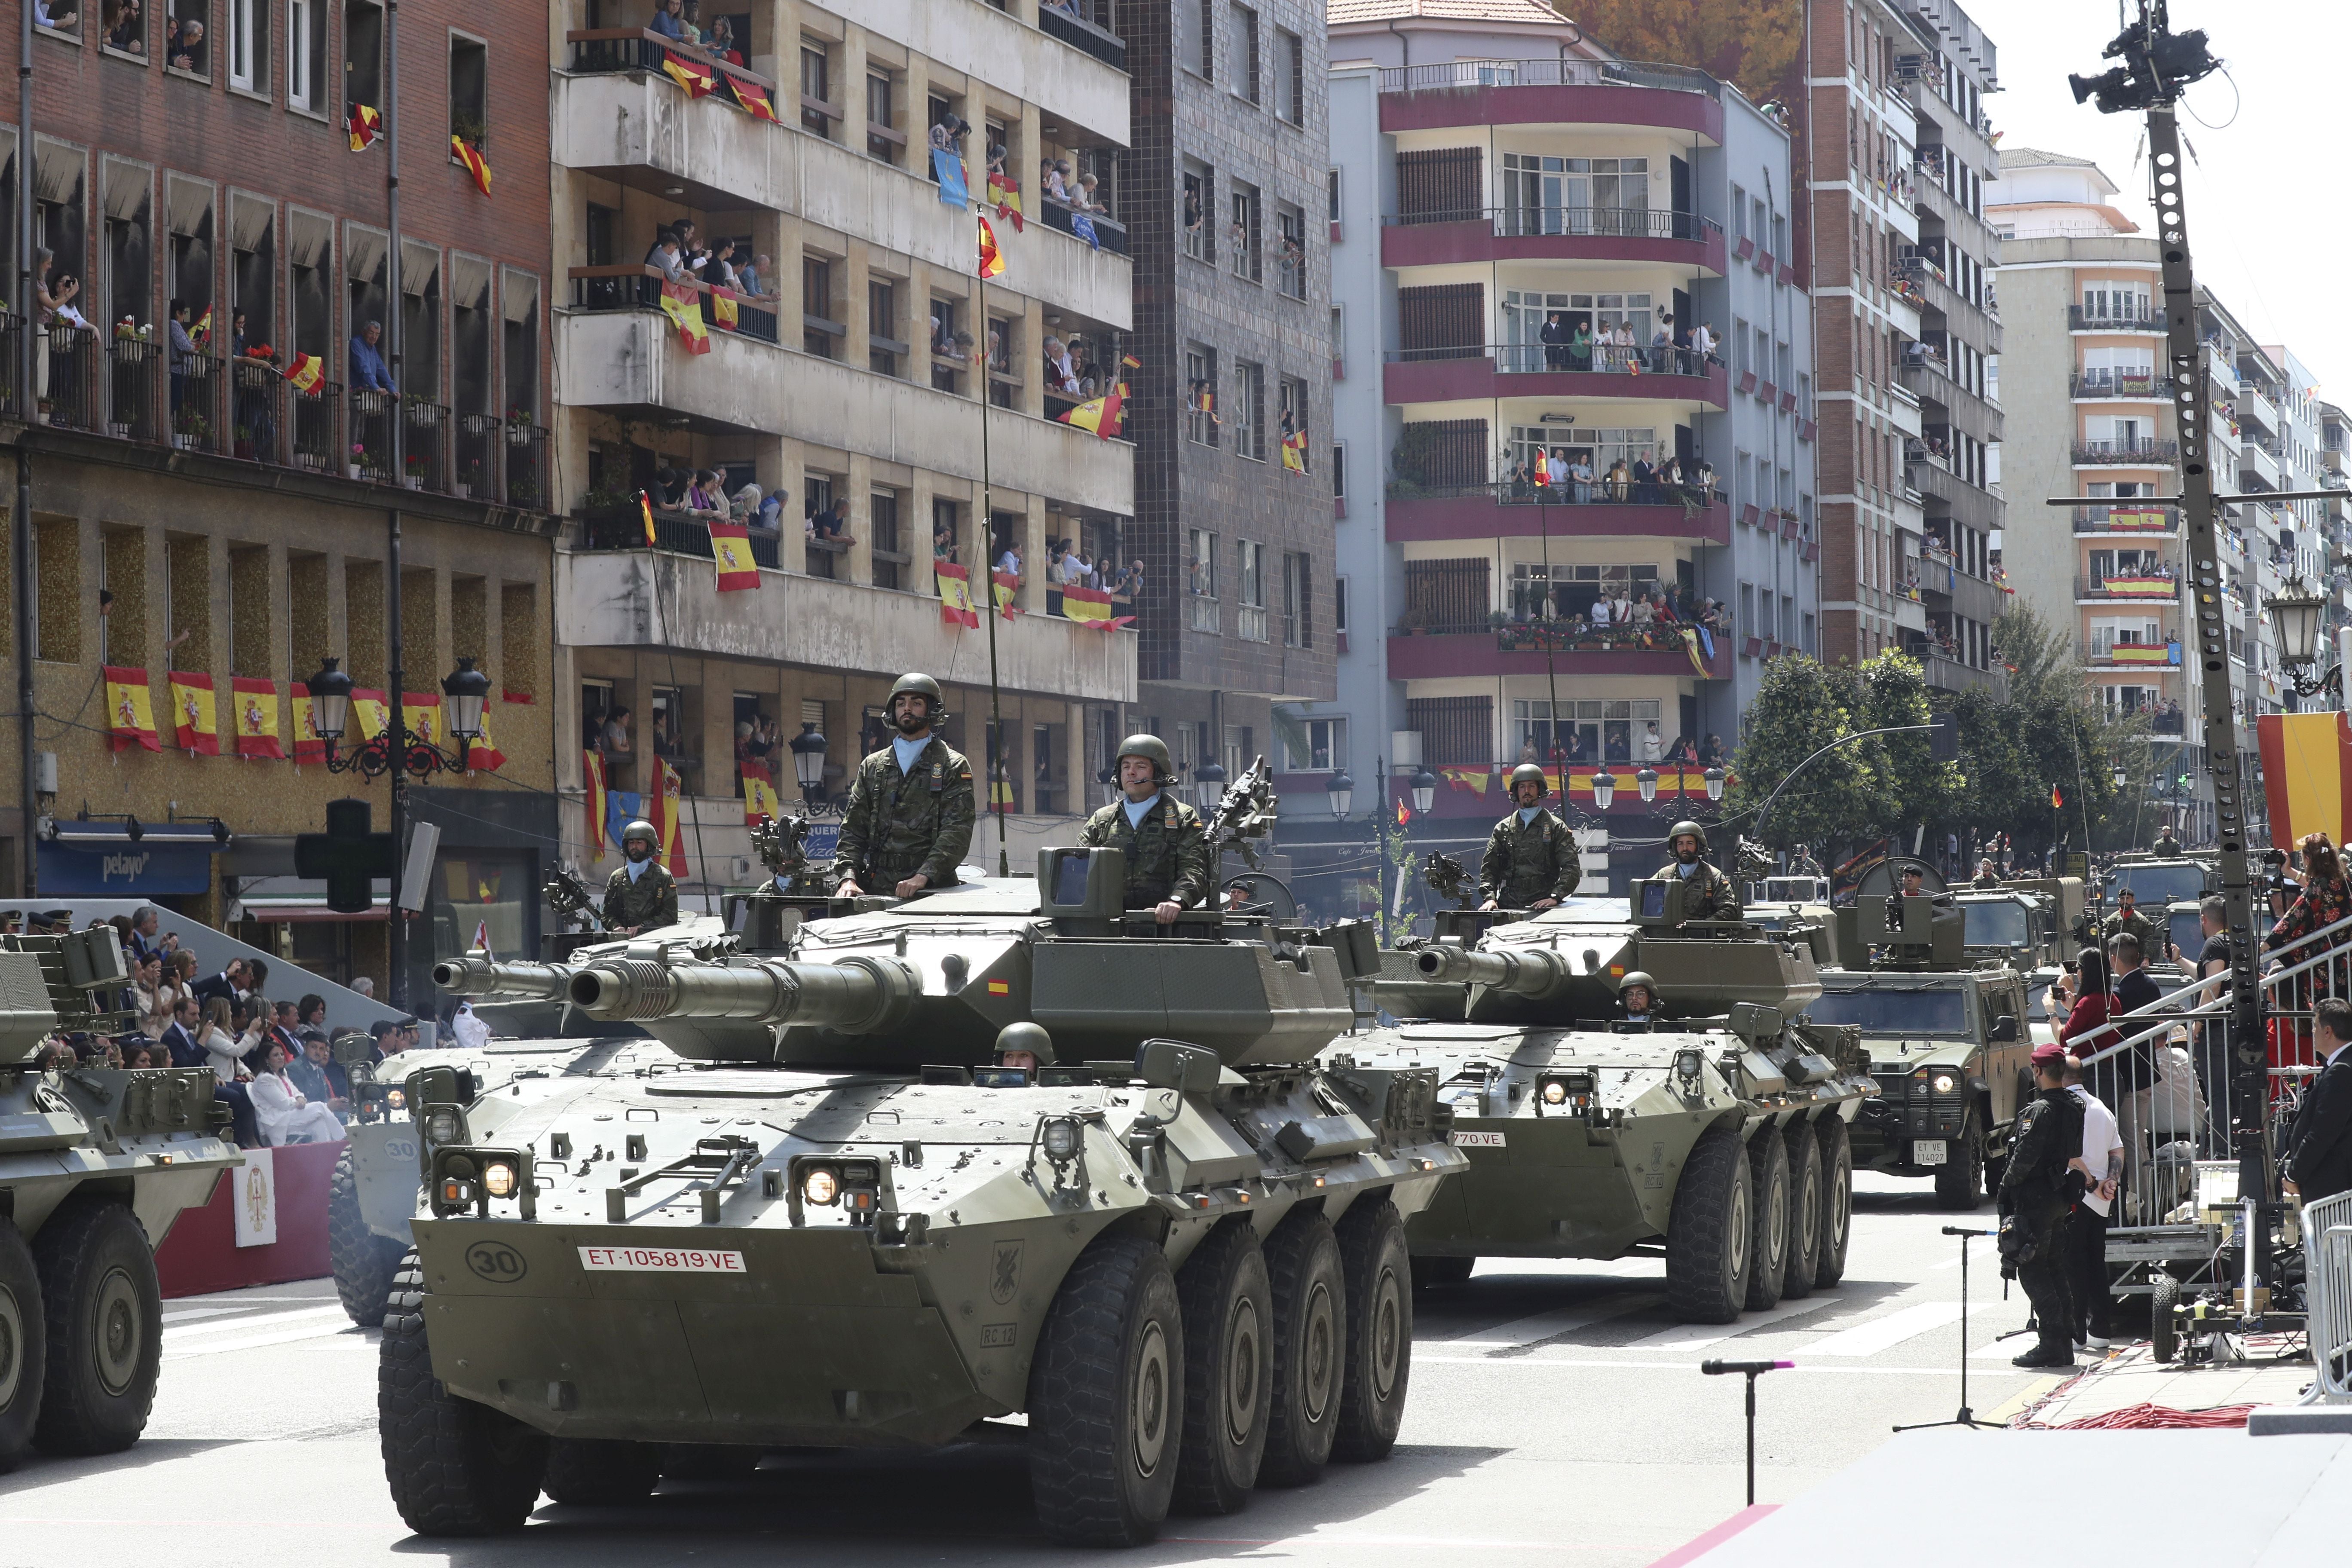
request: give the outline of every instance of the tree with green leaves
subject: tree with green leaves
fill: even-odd
[[[1889,787],[1865,742],[1840,748],[1819,758],[1774,805],[1769,817],[1756,823],[1753,815],[1806,758],[1827,742],[1871,726],[1863,718],[1863,689],[1854,670],[1824,666],[1811,658],[1791,654],[1772,661],[1746,717],[1744,732],[1733,758],[1723,818],[1770,847],[1784,850],[1798,843],[1822,845],[1845,842],[1881,813],[1881,798]]]
[[[1555,6],[1575,20],[1586,35],[1625,59],[1695,66],[1734,84],[1756,102],[1775,99],[1794,104],[1801,89],[1800,73],[1804,19],[1801,0],[1577,0],[1575,5]]]

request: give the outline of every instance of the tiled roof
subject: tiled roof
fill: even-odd
[[[2003,147],[1999,153],[2000,166],[2003,168],[2037,167],[2074,167],[2097,168],[2095,161],[2028,147]]]
[[[1560,25],[1568,18],[1540,0],[1327,0],[1328,21],[1331,24],[1374,22],[1416,18],[1548,25]]]

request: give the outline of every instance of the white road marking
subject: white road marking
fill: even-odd
[[[1578,1308],[1559,1310],[1520,1319],[1443,1342],[1450,1347],[1502,1350],[1534,1344],[1564,1332],[1601,1321],[1646,1303],[1653,1297],[1614,1291]]]
[[[332,1336],[347,1332],[357,1334],[362,1331],[344,1318],[343,1321],[286,1329],[247,1337],[209,1341],[194,1344],[166,1345],[166,1352],[173,1359],[231,1352],[282,1345],[306,1340]],[[336,1317],[342,1318],[341,1310],[336,1309]]]
[[[1768,1328],[1779,1321],[1809,1311],[1820,1310],[1831,1303],[1822,1298],[1786,1302],[1769,1310],[1744,1315],[1728,1325],[1684,1324],[1632,1342],[1623,1348],[1633,1351],[1693,1350]]]
[[[167,1309],[162,1313],[162,1321],[166,1326],[204,1318],[219,1316],[243,1310],[233,1307],[198,1307],[174,1310]]]
[[[1414,1366],[1437,1365],[1483,1366],[1505,1371],[1528,1368],[1559,1370],[1646,1370],[1696,1373],[1700,1364],[1697,1361],[1617,1360],[1591,1358],[1565,1359],[1544,1354],[1504,1360],[1487,1356],[1450,1356],[1424,1354],[1417,1351],[1412,1359]],[[1809,1364],[1800,1360],[1791,1371],[1824,1374],[1958,1377],[1958,1367],[1885,1367]],[[1979,1368],[1974,1376],[1996,1375]]]
[[[168,1347],[191,1339],[226,1333],[233,1334],[251,1331],[265,1331],[293,1323],[331,1317],[348,1319],[341,1305],[333,1305],[278,1312],[247,1314],[229,1320],[166,1327],[163,1331],[164,1342]]]
[[[1960,1302],[1925,1302],[1847,1329],[1802,1349],[1806,1357],[1832,1356],[1859,1357],[1877,1354],[1916,1336],[1957,1321],[1961,1314]]]

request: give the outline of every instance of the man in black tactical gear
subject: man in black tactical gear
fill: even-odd
[[[1998,1244],[2005,1273],[2014,1272],[2032,1305],[2041,1337],[2036,1347],[2012,1360],[2019,1368],[2073,1367],[2074,1311],[2066,1265],[2068,1215],[2083,1184],[2069,1164],[2083,1152],[2084,1108],[2065,1089],[2065,1052],[2062,1046],[2045,1043],[2032,1053],[2037,1095],[2021,1112],[1997,1198],[2002,1220]]]
[[[678,923],[677,892],[674,878],[658,861],[658,834],[650,822],[637,818],[623,828],[622,842],[625,861],[609,879],[603,910],[605,926],[613,934],[631,936]]]

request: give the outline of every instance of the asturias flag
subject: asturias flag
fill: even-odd
[[[168,678],[174,724],[174,745],[195,755],[219,755],[215,684],[210,673],[171,671]]]
[[[1004,270],[1004,262],[998,247],[992,228],[983,216],[976,219],[978,226],[978,276],[983,279],[999,277]]]
[[[146,669],[103,666],[112,750],[119,751],[136,747],[151,751],[161,751],[152,714],[150,679]]]
[[[453,155],[466,169],[483,195],[487,196],[490,195],[491,174],[480,152],[454,132],[451,137]]]
[[[716,567],[718,591],[725,592],[758,589],[761,584],[745,522],[715,521],[708,524]]]
[[[980,622],[971,593],[968,569],[959,565],[934,561],[934,569],[943,623],[978,628]]]
[[[969,205],[968,183],[963,164],[960,157],[946,149],[935,147],[931,149],[932,167],[941,203],[961,208]]]
[[[286,756],[278,734],[278,696],[273,680],[252,678],[234,678],[231,682],[236,755],[247,758],[282,759]]]

